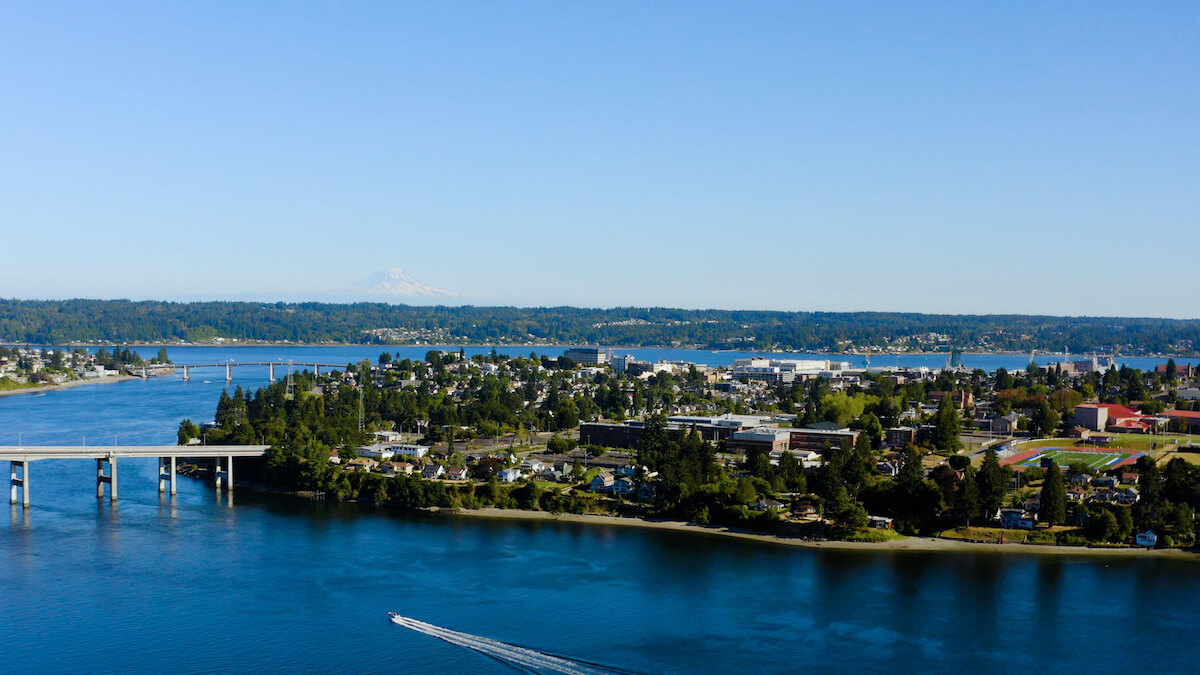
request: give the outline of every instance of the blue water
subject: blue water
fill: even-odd
[[[491,521],[444,515],[389,512],[237,491],[232,500],[201,481],[181,478],[175,499],[156,493],[154,460],[120,460],[120,500],[114,505],[94,498],[94,466],[90,462],[44,461],[31,464],[31,509],[12,508],[0,521],[0,672],[512,673],[513,665],[387,622],[391,610],[447,628],[622,670],[645,672],[943,672],[968,668],[981,673],[1039,670],[1115,672],[1136,656],[1137,668],[1192,673],[1200,650],[1190,638],[1200,594],[1200,564],[1191,561],[1037,556],[1015,554],[844,552],[797,549],[691,534],[559,523]],[[86,434],[89,443],[171,443],[179,418],[211,419],[224,372],[209,384],[176,376],[0,398],[0,442],[73,443]],[[241,354],[194,350],[172,349],[174,360],[219,361]],[[267,375],[248,368],[234,371],[236,384],[261,386]],[[250,348],[301,361],[310,349]]]
[[[463,351],[469,356],[491,353],[493,347],[453,346],[329,346],[286,347],[266,346],[212,347],[168,347],[169,356],[176,363],[212,363],[228,361],[278,361],[348,363],[365,359],[375,362],[384,350],[398,358],[423,359],[430,350]],[[852,367],[864,367],[867,357],[860,355],[793,353],[770,353],[746,351],[717,351],[659,348],[612,348],[612,354],[631,354],[643,361],[687,361],[716,367],[731,365],[735,360],[761,356],[772,358],[821,359],[851,363]],[[961,358],[963,366],[993,371],[1000,367],[1013,371],[1025,369],[1029,362],[1029,354],[964,353]],[[899,355],[873,355],[870,367],[924,367],[938,369],[946,366],[948,354],[903,354]],[[532,353],[556,357],[565,352],[567,347],[508,347],[495,347],[499,354],[526,356]],[[1144,370],[1166,363],[1167,357],[1117,357],[1117,363]],[[1035,354],[1034,361],[1043,366],[1065,360],[1080,360],[1082,356]],[[134,346],[134,350],[148,358],[156,354],[158,347]],[[1177,364],[1200,365],[1200,357],[1174,357]],[[212,369],[209,373],[223,377],[223,369]],[[267,367],[261,367],[262,377],[266,377]]]

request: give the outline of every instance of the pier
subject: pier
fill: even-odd
[[[234,457],[261,457],[270,449],[269,445],[174,445],[170,446],[0,446],[0,461],[10,461],[10,504],[20,503],[27,509],[30,503],[30,466],[32,462],[48,459],[71,459],[92,460],[96,461],[96,492],[98,498],[104,498],[106,485],[110,501],[118,500],[118,482],[117,459],[121,457],[158,457],[159,474],[158,487],[160,494],[168,490],[172,495],[176,494],[176,463],[179,458],[212,458],[217,462],[214,473],[217,489],[232,490],[234,485]]]

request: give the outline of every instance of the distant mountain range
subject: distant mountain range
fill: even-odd
[[[373,274],[358,282],[329,293],[326,299],[344,302],[380,302],[392,304],[410,304],[419,303],[442,304],[462,304],[466,298],[463,294],[427,285],[416,279],[399,267],[389,267]]]

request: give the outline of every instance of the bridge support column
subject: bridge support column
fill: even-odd
[[[276,381],[275,374],[275,363],[269,363],[269,383],[273,383]]]
[[[186,381],[190,380],[190,376],[189,367],[185,365],[184,367],[183,365],[183,380]]]
[[[223,458],[219,457],[214,458],[214,472],[215,486],[217,490],[224,489],[231,491],[233,490],[233,456],[228,456]]]
[[[232,364],[225,364],[226,374],[226,382],[232,381]]]
[[[118,497],[117,468],[115,455],[107,458],[99,458],[96,460],[97,466],[97,498],[103,498],[104,494],[104,483],[109,484],[109,495],[110,501],[117,501]],[[108,475],[105,475],[105,463],[108,463]]]
[[[159,493],[164,493],[169,483],[169,490],[171,495],[177,495],[176,484],[176,456],[159,458],[159,474],[158,489]]]
[[[18,504],[18,488],[20,489],[21,495],[21,502],[24,508],[29,508],[29,467],[26,461],[15,461],[10,461],[10,504]],[[20,478],[18,478],[18,467],[20,467]]]
[[[319,377],[320,375],[320,365],[314,364],[314,377]]]

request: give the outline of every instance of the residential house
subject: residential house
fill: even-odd
[[[995,434],[1006,436],[1013,436],[1017,429],[1020,418],[1020,415],[1014,412],[1011,412],[1005,415],[995,417],[991,419],[991,432]]]
[[[504,483],[512,483],[520,480],[523,476],[522,471],[518,468],[508,468],[500,471],[497,475],[499,482]]]
[[[388,476],[392,477],[400,475],[411,475],[414,469],[413,464],[406,462],[384,462],[379,465],[378,471]]]
[[[1013,529],[1030,529],[1034,527],[1036,522],[1036,517],[1032,514],[1021,509],[1001,509],[999,519],[1002,528]]]
[[[439,464],[434,464],[430,464],[425,466],[422,470],[421,475],[423,479],[437,479],[443,477],[445,474],[445,469],[443,465]]]
[[[378,466],[379,462],[373,459],[365,457],[358,457],[346,463],[346,469],[349,471],[362,471],[367,472],[372,471]]]
[[[445,475],[446,479],[459,481],[468,479],[468,469],[465,467],[451,467],[446,470]]]
[[[894,525],[893,518],[889,517],[868,515],[868,528],[883,529],[894,529]]]
[[[817,504],[811,499],[806,498],[800,499],[793,502],[791,509],[792,514],[798,516],[814,516],[818,514]]]
[[[591,480],[590,491],[600,493],[608,492],[615,482],[614,476],[606,470],[602,470]]]
[[[527,458],[521,462],[520,467],[522,471],[528,474],[533,474],[543,470],[547,466],[542,462],[532,458]]]
[[[753,504],[751,508],[756,511],[764,512],[770,510],[783,510],[786,505],[778,501],[771,499],[762,498]]]
[[[619,478],[615,478],[610,490],[614,494],[623,496],[628,495],[634,492],[636,488],[636,484],[634,480],[626,475]]]

